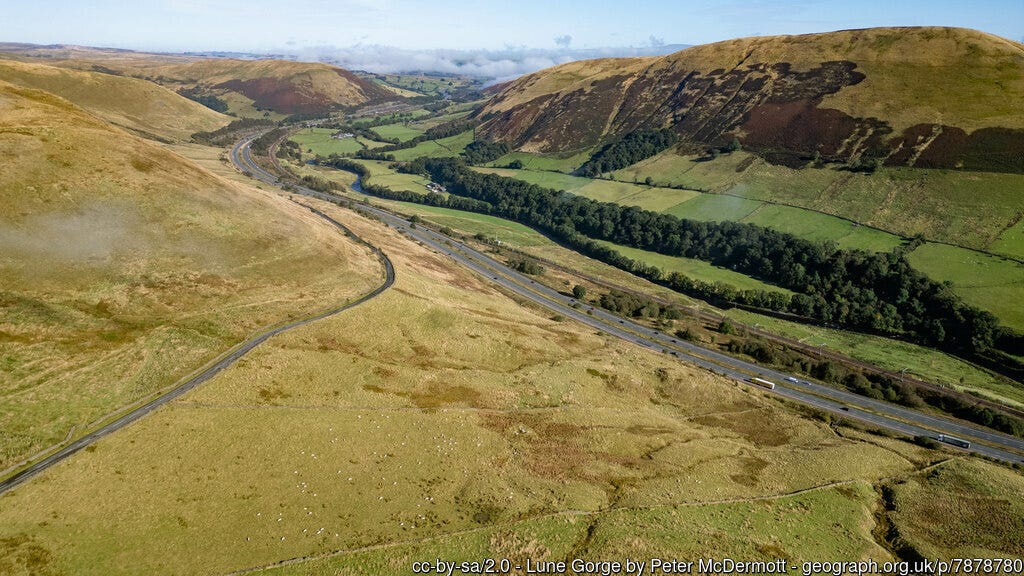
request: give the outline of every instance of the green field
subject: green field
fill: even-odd
[[[439,125],[448,122],[465,118],[471,113],[467,110],[457,111],[458,106],[451,106],[446,113],[435,116],[426,117],[416,120],[412,125],[417,128],[425,130]]]
[[[700,194],[691,200],[677,205],[670,208],[665,212],[681,218],[705,221],[739,221],[753,214],[763,203],[739,197],[713,194]]]
[[[558,190],[563,190],[599,201],[620,203],[654,211],[662,211],[692,199],[700,194],[692,191],[653,187],[629,183],[585,178],[550,171],[520,170],[501,168],[476,168],[477,171],[496,174],[521,180],[543,187]]]
[[[537,231],[517,223],[492,216],[418,204],[374,199],[374,203],[395,208],[399,213],[416,214],[434,224],[456,230],[466,235],[483,234],[488,237],[515,248],[526,248],[543,245],[552,242]]]
[[[408,111],[396,112],[388,114],[353,118],[350,119],[351,123],[357,125],[364,125],[384,120],[390,120],[393,122],[399,122],[410,118],[415,119],[430,116],[431,112],[421,108]]]
[[[298,131],[291,135],[290,139],[300,145],[301,149],[305,153],[312,149],[312,154],[326,156],[333,154],[352,154],[367,147],[359,138],[353,137],[338,139],[331,138],[331,135],[338,132],[338,130],[325,128],[307,128]]]
[[[426,185],[431,181],[423,176],[399,173],[389,168],[388,162],[378,161],[358,160],[358,162],[368,168],[369,175],[365,183],[385,186],[397,191],[405,190],[426,195],[429,191]]]
[[[482,172],[493,173],[522,180],[544,187],[572,192],[595,200],[637,206],[644,209],[671,214],[683,218],[706,221],[730,220],[751,223],[773,228],[812,240],[823,241],[835,241],[839,247],[875,251],[887,251],[901,244],[902,240],[894,235],[821,213],[794,207],[770,204],[733,195],[717,194],[703,194],[695,191],[642,185],[625,182],[584,178],[556,172],[527,169],[517,170],[502,168],[476,168]],[[531,155],[537,160],[545,157]]]
[[[883,252],[887,252],[903,243],[898,236],[834,217],[816,212],[772,204],[764,204],[745,217],[740,221],[785,231],[806,239],[817,241],[835,241],[840,248]]]
[[[1006,230],[1001,234],[997,240],[988,246],[988,251],[997,254],[1006,255],[1019,261],[1024,260],[1024,219]]]
[[[839,248],[889,252],[904,241],[896,235],[821,212],[764,202],[765,194],[750,189],[748,183],[730,181],[728,194],[702,193],[583,178],[557,172],[498,168],[477,168],[482,171],[519,179],[549,188],[562,189],[598,200],[636,206],[694,220],[747,222],[787,232],[813,241],[834,241]],[[910,255],[913,266],[938,281],[951,281],[957,294],[969,303],[994,313],[1007,326],[1024,331],[1024,265],[1002,258],[942,244],[927,243]],[[852,194],[874,182],[865,176],[826,170],[807,169],[799,171],[768,165],[759,160],[744,172],[759,172],[762,186],[772,179],[792,178],[793,184],[788,187],[790,200],[811,202],[815,188],[826,184],[803,176],[843,178],[847,189],[842,194]],[[980,196],[975,186],[998,180],[1006,184],[1014,181],[1012,175],[974,175],[951,172],[901,169],[888,171],[887,182],[900,178],[909,182],[925,177],[936,181],[940,190],[962,183],[971,182],[961,196]],[[754,157],[738,153],[707,162],[692,162],[680,173],[687,178],[700,177],[706,185],[712,176],[734,178],[744,161]],[[1024,249],[1024,224],[1018,223],[1001,234],[991,249],[1007,254],[1015,254]],[[634,178],[645,173],[640,169],[646,165],[657,167],[668,164],[679,170],[682,161],[676,156],[670,161],[661,155],[620,172]],[[982,197],[983,201],[1008,191],[998,187]],[[833,198],[832,206],[855,200]],[[738,191],[746,191],[746,195],[736,195]]]
[[[544,155],[522,152],[512,152],[489,164],[490,167],[505,167],[511,162],[517,160],[522,163],[524,169],[538,171],[552,171],[566,173],[573,172],[589,159],[590,154],[588,150],[565,158],[548,155]]]
[[[460,76],[439,76],[420,74],[385,74],[380,76],[379,80],[386,84],[421,94],[431,96],[440,95],[453,92],[454,90],[476,84],[478,80]]]
[[[441,139],[422,142],[412,148],[400,150],[394,152],[395,159],[401,161],[407,161],[415,159],[419,157],[442,157],[457,156],[467,145],[473,141],[473,131],[470,130],[457,135]]]
[[[712,161],[700,161],[694,156],[684,156],[668,151],[612,174],[617,180],[630,181],[651,177],[656,184],[675,185],[796,206],[857,221],[905,237],[921,233],[930,239],[982,250],[990,250],[1018,258],[1024,257],[1024,242],[1018,229],[1004,242],[1001,237],[1005,230],[1018,222],[1024,211],[1024,197],[1018,193],[1024,186],[1023,175],[906,168],[883,168],[871,175],[849,173],[831,168],[806,168],[797,170],[774,165],[744,152],[723,155]]]
[[[952,282],[955,293],[959,295],[968,303],[995,314],[1004,325],[1024,331],[1024,265],[998,257],[948,245],[926,243],[909,254],[908,259],[913,266],[933,279]]]
[[[378,126],[371,129],[382,138],[396,138],[403,142],[410,140],[423,134],[425,130],[420,129],[409,123],[397,123]]]

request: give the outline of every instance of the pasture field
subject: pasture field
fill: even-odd
[[[429,157],[436,157],[457,156],[467,145],[473,141],[473,134],[472,129],[457,135],[440,139],[422,142],[412,148],[394,151],[395,160],[404,161],[412,160],[422,156]]]
[[[988,246],[988,251],[994,253],[1008,256],[1019,261],[1024,260],[1024,219],[1004,231],[997,240]]]
[[[404,190],[424,194],[429,192],[426,186],[430,181],[427,177],[411,174],[400,173],[390,169],[387,162],[381,161],[358,160],[359,163],[368,168],[370,174],[366,180],[366,184],[375,184],[385,186],[395,190]]]
[[[706,221],[740,221],[768,227],[816,241],[834,241],[839,248],[889,252],[904,241],[899,236],[817,211],[765,202],[764,194],[750,192],[737,196],[738,191],[747,190],[745,182],[731,182],[728,194],[705,193],[637,185],[631,183],[589,179],[553,172],[499,168],[482,168],[478,170],[516,178],[542,186],[566,190],[598,200],[614,202],[667,213],[682,218]],[[1024,265],[1002,258],[943,244],[927,243],[910,254],[910,262],[918,269],[938,281],[952,281],[955,292],[969,303],[991,312],[1010,328],[1024,329],[1024,313],[1019,305],[1024,299]],[[1014,181],[1013,175],[960,174],[949,171],[926,171],[906,169],[888,170],[887,182],[898,180],[919,185],[921,177],[937,181],[935,189],[948,196],[957,183],[967,186],[961,196],[986,203],[993,195],[1000,197],[1011,189],[997,187],[982,195],[975,187],[996,180],[1007,186]],[[838,194],[857,194],[878,183],[862,175],[823,170],[806,169],[799,171],[769,165],[758,159],[746,171],[760,171],[780,179],[786,170],[794,184],[789,187],[791,200],[812,203],[810,180],[794,174],[839,174],[844,180],[843,188],[830,192],[830,203],[853,201]],[[738,166],[753,156],[736,153],[705,162],[690,161],[691,166],[686,172],[734,177]],[[1018,224],[997,234],[1000,239],[992,244],[992,249],[1012,256],[1024,247],[1024,224]],[[666,161],[663,154],[616,173],[619,177],[647,164],[658,167],[666,163],[678,167],[681,160]],[[967,223],[979,215],[968,210]],[[871,216],[863,213],[859,216],[869,221]]]
[[[485,168],[474,168],[480,172],[497,174],[501,176],[514,178],[546,188],[575,192],[584,186],[591,183],[591,179],[549,171],[540,171],[527,169]]]
[[[358,117],[354,117],[349,119],[351,123],[356,125],[367,124],[378,120],[382,120],[386,119],[395,122],[403,121],[410,118],[415,119],[428,116],[432,113],[424,109],[420,108],[409,111],[397,112],[382,115]]]
[[[645,264],[657,267],[666,272],[679,272],[689,277],[709,283],[720,282],[731,285],[740,290],[763,290],[771,292],[779,292],[791,295],[791,291],[758,280],[740,273],[727,269],[714,266],[704,261],[688,258],[670,256],[654,252],[637,249],[603,241],[597,241],[601,244],[614,249],[626,257]]]
[[[749,552],[753,543],[769,543],[799,560],[828,549],[843,554],[877,550],[868,523],[877,504],[864,485],[914,473],[938,454],[901,442],[837,434],[824,423],[795,414],[761,392],[522,306],[478,278],[386,228],[327,204],[317,203],[392,256],[398,273],[395,287],[358,308],[271,339],[206,384],[5,496],[0,512],[0,566],[82,574],[162,573],[173,574],[216,573],[270,565],[289,558],[312,560],[287,566],[288,574],[368,567],[379,573],[406,573],[404,561],[437,550],[469,555],[482,549],[544,555],[572,551],[596,557],[625,544],[613,526],[665,512],[642,533],[664,551],[683,554],[689,545],[679,528],[708,519],[723,530],[750,517],[746,536],[723,542],[722,551]],[[818,506],[833,519],[819,527],[806,508]],[[781,532],[770,525],[773,516],[783,520]],[[588,518],[598,519],[590,540]],[[770,557],[776,548],[765,548],[758,557]]]
[[[952,282],[954,291],[968,303],[994,314],[1007,326],[1024,332],[1024,264],[954,246],[926,243],[909,254],[908,259],[913,266],[933,279]]]
[[[653,211],[663,211],[696,197],[699,193],[691,191],[652,187],[629,183],[585,178],[549,171],[521,170],[502,168],[476,168],[477,171],[519,179],[542,187],[566,191],[602,202],[612,202],[634,206]]]
[[[482,172],[493,173],[526,181],[544,187],[569,191],[595,200],[637,206],[644,209],[671,214],[683,218],[705,221],[719,221],[728,220],[752,223],[776,229],[813,240],[836,242],[840,247],[873,251],[888,251],[903,242],[898,236],[843,220],[834,216],[790,206],[777,205],[733,195],[702,193],[694,191],[643,185],[626,182],[584,178],[552,171],[518,170],[503,168],[477,168]]]
[[[418,128],[411,124],[402,122],[374,127],[372,130],[383,138],[396,138],[403,142],[410,140],[423,134],[425,130]]]
[[[460,110],[461,106],[451,106],[446,113],[436,116],[426,117],[415,120],[412,124],[414,127],[425,130],[450,121],[462,119],[466,117],[470,114],[470,110]]]
[[[435,76],[420,74],[385,74],[380,76],[381,81],[389,85],[424,95],[439,95],[451,92],[458,88],[472,84],[472,80],[462,77]]]
[[[304,128],[292,134],[289,138],[299,144],[303,152],[307,153],[310,149],[314,155],[328,156],[333,153],[338,154],[351,154],[365,148],[359,138],[353,137],[341,139],[330,138],[338,130],[327,128]]]
[[[681,218],[705,221],[739,221],[751,215],[758,209],[763,206],[763,203],[739,197],[715,194],[700,194],[690,200],[669,208],[666,212]]]
[[[865,250],[875,252],[887,252],[902,244],[902,239],[895,235],[817,212],[765,203],[740,221],[788,232],[797,236],[815,241],[834,241],[840,248]]]
[[[794,169],[773,165],[744,151],[723,155],[714,160],[704,161],[695,156],[681,156],[672,151],[667,151],[612,174],[617,180],[630,181],[651,177],[656,185],[672,185],[740,196],[754,200],[771,201],[842,217],[905,237],[921,233],[928,239],[983,250],[989,250],[1017,258],[1024,256],[1020,241],[1000,242],[1001,234],[1019,221],[1024,209],[1024,200],[1018,192],[1024,185],[1023,175],[909,168],[882,168],[870,175],[841,171],[830,167]]]
[[[473,235],[480,233],[515,248],[528,248],[552,243],[547,238],[529,227],[493,216],[404,202],[385,201],[374,199],[375,203],[388,206],[404,214],[415,214],[439,226],[446,226],[467,235]]]
[[[515,151],[508,154],[487,165],[491,167],[500,168],[506,167],[510,162],[517,160],[521,162],[525,170],[544,171],[553,171],[569,174],[577,169],[590,158],[590,151],[581,152],[564,158],[554,156]]]

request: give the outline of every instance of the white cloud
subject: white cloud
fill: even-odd
[[[587,49],[570,49],[566,47],[554,49],[534,49],[522,47],[511,47],[501,50],[412,50],[380,45],[359,45],[342,48],[330,46],[309,47],[293,53],[300,60],[328,62],[347,69],[362,70],[376,73],[431,72],[466,75],[490,79],[505,80],[555,65],[577,60],[595,58],[640,56],[664,54],[681,49],[679,45],[668,46],[661,42],[651,42],[651,46]]]

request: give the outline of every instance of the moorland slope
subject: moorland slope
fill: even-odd
[[[745,148],[779,164],[798,168],[816,158],[849,163],[863,158],[893,166],[971,169],[1002,172],[1024,172],[1024,118],[1019,103],[1024,100],[1024,45],[977,31],[953,28],[921,27],[851,30],[811,35],[744,38],[690,48],[664,57],[613,59],[573,62],[531,74],[511,82],[480,111],[482,136],[507,142],[524,151],[561,152],[584,150],[642,128],[671,128],[695,149],[725,145],[737,137]]]
[[[164,140],[187,140],[194,132],[214,130],[228,124],[230,118],[161,86],[144,80],[105,73],[0,59],[0,79],[16,85],[43,90],[60,96],[106,121],[143,136]]]
[[[0,415],[0,470],[78,433],[106,414],[163,389],[262,327],[327,308],[376,285],[379,273],[372,256],[320,222],[309,212],[267,192],[227,181],[152,142],[128,134],[53,94],[0,81],[0,201],[5,206],[0,216]]]

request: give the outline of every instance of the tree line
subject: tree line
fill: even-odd
[[[761,362],[809,374],[821,380],[838,384],[857,394],[914,407],[927,404],[961,418],[1024,438],[1024,421],[955,395],[898,382],[885,376],[851,371],[828,360],[814,362],[786,347],[778,348],[758,339],[738,340],[734,339],[724,344],[729,351],[750,356]],[[616,251],[577,232],[560,238],[577,250],[690,295],[721,304],[742,303],[767,309],[787,310],[799,294],[791,298],[778,291],[740,290],[721,282],[705,283],[675,272],[665,275],[659,269],[626,258]],[[409,191],[395,191],[383,186],[363,184],[366,193],[383,198],[508,217],[510,213],[502,211],[501,205],[469,196],[459,196],[472,190],[477,176],[489,176],[465,170],[465,166],[455,159],[418,159],[415,164],[426,169],[453,192],[446,197],[437,193],[421,194]],[[630,294],[613,290],[597,298],[597,304],[604,308],[627,316],[666,319],[680,319],[681,310]],[[353,172],[363,177],[370,176],[366,167],[351,159],[336,157],[321,160],[322,164]],[[543,268],[525,258],[511,262],[512,267],[528,273],[543,273]],[[492,178],[484,178],[484,183],[497,191],[493,199],[512,199],[507,191],[498,190]],[[539,220],[542,201],[530,205],[528,214]],[[676,331],[677,336],[686,340],[698,339],[690,329]],[[727,321],[723,321],[718,330],[724,335],[737,334]],[[512,188],[523,186],[539,188],[513,179],[501,178]],[[574,297],[581,299],[587,294],[584,287],[578,286],[573,289]],[[844,252],[823,244],[821,254]],[[564,199],[564,193],[540,189]],[[556,230],[536,225],[555,236]],[[488,241],[483,234],[477,233],[477,240]],[[445,170],[455,170],[447,178],[443,176]],[[469,182],[456,178],[455,174],[466,176]],[[902,258],[902,252],[894,252],[895,256]],[[521,219],[530,225],[532,220]]]
[[[547,189],[515,179],[472,171],[460,160],[451,157],[425,160],[425,169],[435,181],[445,185],[450,193],[477,201],[478,209],[535,227],[573,246],[586,246],[591,254],[608,261],[613,250],[601,250],[586,241],[596,239],[659,253],[703,260],[797,292],[789,299],[780,294],[719,289],[721,300],[754,301],[758,306],[868,332],[904,337],[958,352],[979,353],[989,350],[1000,330],[996,317],[962,302],[947,283],[936,283],[912,268],[900,250],[884,253],[838,249],[834,243],[813,242],[761,226],[732,222],[700,222],[608,202],[600,202],[560,191]],[[693,281],[652,268],[644,275],[685,287]]]
[[[191,88],[183,88],[178,90],[178,94],[220,113],[227,113],[229,109],[228,103],[222,99],[212,94],[206,93],[203,88],[197,87]]]
[[[678,138],[675,132],[670,128],[658,130],[639,130],[629,133],[619,140],[606,145],[591,156],[577,171],[577,175],[593,178],[605,173],[624,168],[654,155],[675,144]]]

